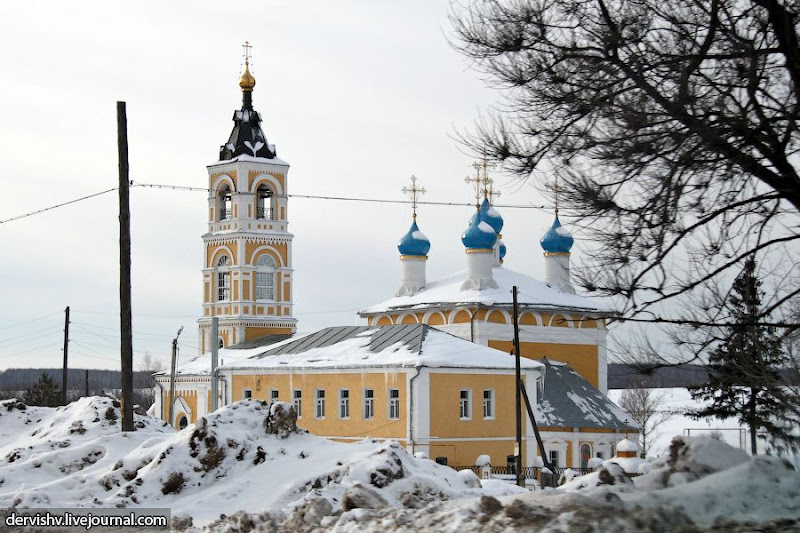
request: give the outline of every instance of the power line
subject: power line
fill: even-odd
[[[61,314],[61,311],[57,311],[51,313],[30,319],[0,328],[0,330],[4,330],[12,328],[32,322],[47,318],[57,314]]]
[[[88,195],[62,203],[47,207],[34,211],[2,220],[0,220],[0,224],[2,224],[28,217],[68,205],[72,204],[95,197],[115,191],[119,188],[116,187]]]
[[[392,200],[386,199],[315,195],[297,194],[287,194],[287,198],[298,198],[343,201],[350,201],[376,203],[403,204],[412,204],[411,200]],[[211,189],[207,188],[161,184],[149,184],[132,182],[132,187],[140,187],[160,189],[211,192]],[[422,205],[432,205],[465,207],[474,207],[474,203],[447,202],[425,201],[417,200],[415,204]],[[533,209],[548,209],[548,207],[543,205],[523,205],[501,204],[493,204],[493,207],[506,208]]]

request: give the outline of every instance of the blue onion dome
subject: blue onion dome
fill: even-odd
[[[409,230],[401,239],[398,244],[398,250],[401,255],[414,256],[427,256],[427,254],[430,249],[430,242],[426,236],[420,231],[415,219]]]
[[[504,222],[499,212],[493,207],[491,205],[488,199],[484,199],[481,205],[480,210],[481,219],[488,224],[499,234],[503,228]]]
[[[499,258],[502,262],[507,252],[507,249],[505,244],[504,243],[501,239],[498,239],[498,244]]]
[[[562,226],[557,215],[552,226],[543,236],[540,243],[545,252],[552,253],[569,253],[574,242],[573,238],[568,230]]]
[[[494,229],[488,223],[484,221],[478,216],[473,216],[470,221],[470,225],[465,231],[462,236],[462,242],[467,249],[492,249],[497,240],[497,234]]]

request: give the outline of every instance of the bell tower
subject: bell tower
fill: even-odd
[[[292,235],[288,230],[287,193],[289,164],[278,158],[275,146],[269,143],[261,127],[262,117],[253,107],[253,92],[256,82],[249,69],[251,45],[244,43],[244,71],[238,83],[242,91],[242,107],[233,114],[234,127],[227,142],[221,146],[218,161],[208,166],[208,232],[202,236],[204,247],[203,284],[203,316],[198,321],[201,353],[210,351],[213,342],[223,347],[268,335],[294,333],[297,321],[293,316],[292,283]],[[211,317],[219,317],[219,339],[211,339]]]

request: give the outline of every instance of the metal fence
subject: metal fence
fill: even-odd
[[[552,467],[551,470],[553,478],[557,481],[566,470],[571,470],[577,475],[583,475],[591,473],[595,470],[590,468],[566,467]],[[516,468],[507,466],[491,466],[490,476],[516,476]],[[533,479],[542,480],[542,468],[538,467],[523,467],[522,471],[524,479]],[[473,466],[456,465],[450,467],[456,470],[471,470],[481,478],[483,467]]]

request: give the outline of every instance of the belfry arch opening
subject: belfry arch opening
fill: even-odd
[[[218,219],[219,221],[232,219],[232,195],[230,187],[226,184],[225,184],[220,187],[217,197]]]
[[[256,219],[273,220],[275,219],[275,211],[273,203],[274,197],[273,191],[266,184],[262,184],[258,186],[256,194]]]

